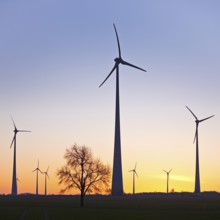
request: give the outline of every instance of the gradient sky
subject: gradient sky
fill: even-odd
[[[57,169],[64,164],[63,156],[66,148],[75,143],[91,147],[95,156],[100,157],[102,161],[111,165],[113,161],[115,99],[115,74],[113,74],[102,88],[97,88],[110,71],[114,64],[114,59],[117,55],[117,44],[113,26],[114,21],[118,30],[123,58],[127,61],[146,69],[146,73],[124,66],[120,67],[121,134],[124,189],[126,193],[132,192],[132,173],[127,172],[137,163],[138,178],[136,184],[136,192],[166,192],[166,174],[161,170],[173,168],[170,178],[170,189],[177,191],[194,191],[195,147],[193,143],[195,128],[194,118],[184,106],[188,105],[200,120],[214,114],[215,117],[199,125],[201,191],[211,190],[220,191],[220,141],[219,137],[220,123],[220,104],[219,100],[220,90],[220,24],[220,2],[216,0],[110,0],[77,1],[65,0],[40,0],[36,1],[22,0],[20,1],[0,1],[0,8],[0,130],[0,193],[11,193],[13,150],[9,148],[13,135],[13,125],[9,114],[12,115],[18,129],[32,130],[32,133],[17,134],[17,175],[21,182],[18,185],[18,193],[35,192],[35,174],[31,172],[36,168],[38,158],[40,162],[40,168],[44,171],[49,167],[48,193],[59,193],[58,179],[55,174]],[[44,179],[43,174],[40,178],[40,193],[44,192]]]

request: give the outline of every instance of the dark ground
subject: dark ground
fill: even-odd
[[[58,220],[71,220],[78,219],[82,220],[86,219],[105,220],[121,220],[140,220],[144,219],[155,220],[167,219],[172,220],[198,220],[220,220],[220,194],[216,193],[203,193],[200,195],[196,195],[189,193],[176,193],[167,195],[158,193],[151,193],[147,194],[129,195],[115,197],[117,196],[102,196],[98,195],[85,197],[85,204],[84,208],[79,208],[80,200],[79,196],[61,196],[57,195],[44,197],[46,196],[22,195],[16,196],[0,196],[0,220],[17,220],[21,219],[30,220],[39,220],[43,219]]]

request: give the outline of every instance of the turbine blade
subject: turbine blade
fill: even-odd
[[[122,61],[121,63],[124,65],[126,65],[140,70],[145,72],[147,71],[139,67],[127,62],[123,60]]]
[[[119,54],[119,58],[121,58],[121,51],[120,46],[119,39],[117,31],[115,24],[113,24],[115,30],[117,41]]]
[[[10,148],[11,148],[15,140],[15,134],[11,143]]]
[[[37,171],[37,167],[36,169],[31,172],[33,172]]]
[[[134,170],[136,171],[137,162],[136,162]]]
[[[197,123],[196,128],[195,136],[193,142],[194,144],[196,139],[196,138],[198,134],[198,125]]]
[[[104,81],[100,84],[99,88],[103,85],[113,72],[116,68],[118,64],[116,62],[113,68],[109,74]]]
[[[195,118],[197,121],[198,119],[194,113],[186,106],[186,107],[191,113]]]
[[[11,114],[11,119],[13,123],[15,130],[17,130],[15,123]]]
[[[170,173],[165,170],[162,170],[168,175]]]
[[[46,176],[49,178],[47,179],[50,179],[48,174],[46,172]]]
[[[136,171],[134,171],[137,177],[139,177]]]
[[[32,131],[24,130],[18,130],[18,132],[30,132]]]
[[[169,174],[172,170],[172,169],[168,172]]]
[[[43,173],[38,167],[38,171],[40,171],[43,175],[44,171]]]
[[[49,165],[46,172],[47,173],[49,169]]]
[[[198,121],[201,122],[202,122],[215,116],[213,115],[211,116],[201,120]]]
[[[38,161],[37,169],[39,169],[39,158]]]

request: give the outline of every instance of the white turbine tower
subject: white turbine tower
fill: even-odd
[[[115,69],[116,71],[116,99],[115,120],[115,129],[114,150],[113,168],[112,179],[112,195],[122,195],[123,193],[123,187],[122,170],[121,151],[121,147],[120,126],[120,114],[119,93],[119,64],[121,64],[129,66],[146,72],[145,70],[127,62],[122,59],[120,46],[119,39],[115,25],[113,23],[117,40],[119,55],[120,56],[114,59],[115,63],[114,67],[99,87],[103,85],[113,72]]]
[[[38,172],[40,171],[41,174],[42,172],[39,167],[39,161],[38,159],[38,164],[36,169],[31,172],[36,172],[36,195],[38,195]]]
[[[47,178],[49,178],[48,172],[49,168],[49,166],[46,171],[42,173],[45,175],[45,197],[47,194]]]
[[[135,194],[135,174],[138,178],[138,173],[137,175],[136,168],[137,164],[136,162],[134,169],[129,171],[130,172],[134,173],[133,174],[133,194]]]
[[[169,193],[169,175],[172,170],[172,169],[169,171],[163,170],[167,175],[167,193]]]
[[[187,109],[189,110],[196,120],[195,119],[196,126],[196,130],[193,144],[194,143],[196,139],[196,165],[195,182],[195,189],[194,193],[199,194],[200,192],[200,179],[199,162],[199,150],[198,133],[198,129],[199,123],[211,118],[215,116],[213,115],[211,116],[201,120],[198,120],[198,119],[194,113],[186,106]]]
[[[16,167],[16,139],[17,133],[22,132],[32,132],[30,131],[22,130],[18,130],[16,126],[12,117],[11,117],[14,127],[14,136],[11,143],[10,148],[11,148],[14,142],[14,152],[13,167],[12,185],[12,189],[11,194],[13,195],[17,195],[17,182]]]

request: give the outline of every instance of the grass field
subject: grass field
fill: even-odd
[[[203,194],[198,196],[191,194],[172,194],[168,195],[164,194],[148,194],[144,195],[134,195],[136,196],[128,195],[119,197],[109,196],[86,196],[85,201],[85,208],[79,208],[79,196],[50,196],[46,197],[42,196],[34,197],[36,196],[19,196],[15,197],[11,196],[0,196],[0,220],[20,220],[22,215],[26,210],[25,220],[39,220],[43,219],[58,220],[71,220],[78,219],[83,220],[87,219],[102,220],[122,219],[131,220],[140,220],[144,219],[155,220],[167,219],[172,220],[172,219],[179,220],[220,220],[220,194],[210,195]]]

